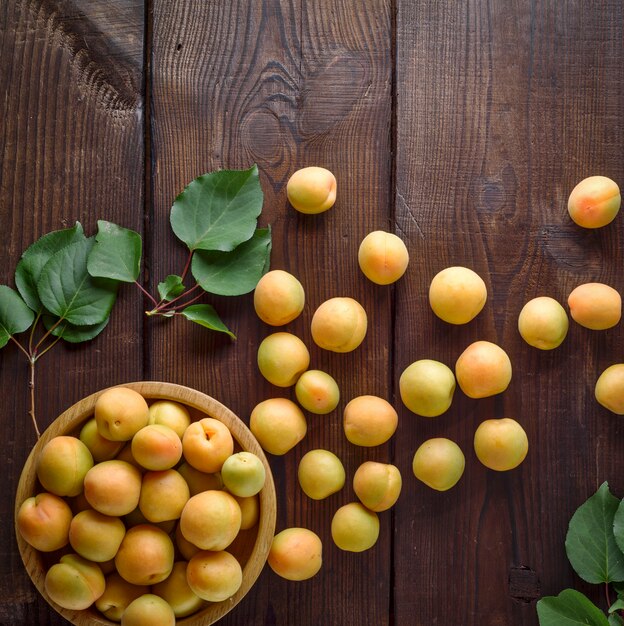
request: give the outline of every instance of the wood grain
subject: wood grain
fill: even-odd
[[[621,357],[622,330],[594,334],[572,323],[565,345],[549,354],[524,345],[517,332],[517,315],[524,302],[537,295],[550,295],[564,303],[573,286],[594,279],[622,288],[616,253],[621,237],[621,225],[591,233],[573,227],[564,205],[574,184],[595,171],[622,180],[621,153],[623,137],[615,118],[622,113],[622,75],[615,47],[622,36],[621,4],[608,1],[589,13],[583,4],[472,2],[459,5],[402,2],[397,15],[397,226],[420,256],[420,272],[412,271],[397,289],[395,348],[397,373],[416,358],[436,358],[452,366],[463,348],[476,339],[495,341],[509,352],[515,370],[512,384],[504,394],[487,400],[471,401],[458,390],[450,412],[432,422],[404,414],[399,438],[412,445],[397,448],[398,467],[407,472],[414,449],[427,437],[446,436],[457,441],[466,454],[466,472],[459,486],[442,495],[409,482],[395,513],[395,596],[397,624],[537,624],[534,599],[580,583],[572,574],[562,549],[568,521],[574,509],[606,479],[620,496],[622,487],[614,462],[621,426],[593,401],[593,385],[601,368]],[[443,267],[458,264],[474,268],[485,280],[490,295],[485,310],[467,327],[450,327],[434,317],[427,304],[428,281]],[[490,472],[479,464],[472,450],[473,431],[484,418],[514,416],[526,428],[531,446],[527,460],[518,470],[505,474]],[[400,584],[410,576],[416,585]]]
[[[143,3],[131,0],[102,3],[10,0],[0,5],[0,107],[0,231],[5,239],[1,283],[13,285],[13,272],[23,250],[44,233],[71,226],[78,219],[89,235],[95,232],[97,219],[107,219],[141,231],[143,203],[143,102],[142,98],[143,30]],[[134,293],[122,292],[107,330],[88,346],[57,346],[37,364],[36,401],[40,427],[46,427],[59,413],[85,395],[112,384],[142,378],[141,306]],[[65,624],[64,620],[48,607],[31,584],[17,552],[11,519],[15,492],[21,468],[36,439],[28,417],[28,363],[12,344],[1,351],[0,378],[5,393],[2,427],[6,436],[2,467],[0,544],[3,552],[0,567],[0,624]]]
[[[339,409],[327,416],[308,415],[308,437],[285,457],[269,456],[277,491],[277,530],[298,524],[318,532],[324,544],[323,574],[303,583],[284,582],[266,566],[252,591],[220,622],[224,624],[529,626],[537,623],[535,600],[575,586],[605,609],[602,590],[580,582],[567,562],[563,542],[571,513],[606,479],[617,496],[624,496],[621,464],[622,421],[595,404],[592,387],[602,369],[621,358],[624,330],[592,332],[572,323],[565,343],[554,352],[539,352],[524,345],[515,327],[521,306],[535,295],[551,295],[563,303],[574,286],[587,281],[604,281],[622,292],[622,220],[595,232],[572,225],[565,208],[568,193],[581,178],[599,172],[623,184],[624,8],[620,1],[470,0],[464,3],[400,0],[263,0],[259,2],[197,0],[7,0],[0,4],[0,227],[6,244],[1,282],[10,285],[21,251],[44,233],[80,222],[93,234],[97,218],[114,221],[144,234],[146,284],[152,291],[167,274],[180,272],[187,256],[168,224],[171,201],[193,177],[216,168],[259,166],[265,201],[261,225],[272,224],[272,267],[289,270],[303,282],[307,297],[303,315],[284,329],[302,337],[311,350],[311,365],[336,377],[342,393]],[[259,341],[273,330],[254,316],[251,294],[237,298],[207,297],[238,336],[237,342],[182,320],[144,319],[142,299],[131,286],[123,288],[109,327],[90,346],[58,347],[41,361],[36,401],[42,427],[82,397],[110,385],[135,380],[164,380],[193,387],[219,400],[247,422],[254,404],[271,396],[294,397],[292,390],[274,388],[260,377],[255,362]],[[56,626],[67,622],[49,607],[27,579],[12,527],[14,495],[21,469],[35,439],[28,418],[27,363],[12,345],[0,357],[0,382],[5,390],[1,502],[0,624]],[[418,358],[437,358],[452,367],[463,349],[478,338],[497,342],[509,352],[515,372],[509,390],[497,397],[472,401],[457,390],[450,412],[432,421],[415,416],[401,405],[397,383],[403,368]],[[393,461],[403,473],[403,493],[392,511],[380,514],[381,536],[375,548],[362,554],[342,553],[332,543],[329,524],[336,508],[355,498],[350,480],[361,461]],[[453,264],[469,265],[483,276],[490,296],[483,312],[467,326],[453,328],[433,316],[427,301],[428,284],[436,271]],[[369,331],[363,346],[351,354],[330,354],[313,346],[308,325],[321,301],[340,294],[357,298],[369,313]],[[529,433],[530,453],[521,468],[501,475],[484,469],[471,451],[474,429],[484,418],[514,416]],[[399,431],[387,445],[359,449],[345,441],[341,411],[348,400],[362,393],[390,399],[400,414]],[[406,241],[412,258],[407,273],[395,287],[378,287],[363,279],[356,262],[359,241],[373,229],[393,230]],[[466,454],[466,473],[454,490],[436,494],[414,479],[410,462],[419,443],[434,435],[456,439]],[[284,187],[292,171],[307,165],[328,166],[338,177],[337,206],[321,216],[303,216],[289,208]],[[317,503],[309,500],[297,486],[296,468],[305,451],[321,447],[334,451],[344,462],[348,481],[343,491]]]
[[[333,545],[329,530],[333,511],[355,497],[349,483],[358,464],[369,457],[390,459],[389,446],[370,451],[349,446],[343,435],[341,409],[351,397],[366,393],[391,396],[390,343],[391,292],[363,282],[356,261],[358,244],[369,230],[390,226],[391,120],[391,15],[389,2],[372,0],[355,5],[350,2],[174,2],[158,0],[154,4],[151,94],[153,103],[152,131],[154,199],[152,281],[182,268],[185,251],[174,244],[167,220],[173,197],[196,175],[214,169],[259,165],[265,200],[261,224],[271,223],[273,238],[272,267],[289,270],[301,280],[307,293],[304,315],[284,329],[301,336],[311,350],[312,366],[335,375],[343,394],[339,409],[327,416],[308,415],[309,430],[305,441],[285,457],[271,457],[278,495],[278,531],[288,526],[306,526],[319,534],[324,544],[324,575],[294,586],[266,569],[255,590],[224,623],[269,624],[324,624],[387,623],[389,618],[391,514],[382,515],[382,536],[375,550],[359,555],[342,553]],[[233,299],[208,298],[238,335],[236,343],[181,323],[154,325],[151,331],[150,374],[206,390],[246,419],[256,403],[272,396],[294,397],[292,390],[272,387],[260,377],[255,364],[259,340],[275,330],[261,323],[253,313],[251,295]],[[370,332],[361,350],[341,356],[321,351],[311,341],[309,326],[314,309],[326,298],[342,295],[357,297],[369,312]],[[339,182],[337,206],[321,216],[303,216],[288,206],[284,184],[296,168],[321,164],[334,172]],[[295,474],[300,457],[308,450],[319,446],[337,452],[346,466],[349,486],[323,502],[313,502],[300,492]]]

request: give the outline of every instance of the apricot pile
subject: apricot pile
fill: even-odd
[[[17,513],[17,527],[24,540],[37,550],[48,553],[62,551],[46,572],[44,587],[51,601],[68,610],[83,610],[93,605],[107,618],[130,626],[142,624],[168,625],[201,609],[208,602],[220,602],[233,596],[242,584],[242,566],[229,550],[241,529],[253,528],[259,519],[259,494],[266,477],[263,461],[249,451],[236,451],[232,434],[221,421],[208,417],[193,422],[187,409],[176,402],[156,401],[149,405],[135,390],[119,387],[104,391],[95,403],[94,416],[83,425],[79,436],[57,436],[44,445],[35,466],[42,490],[22,503]]]

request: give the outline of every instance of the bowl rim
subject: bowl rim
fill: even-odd
[[[21,536],[17,527],[17,515],[22,502],[33,494],[33,488],[36,483],[35,461],[43,447],[55,436],[68,433],[75,429],[91,415],[97,398],[108,389],[122,387],[133,389],[149,400],[173,400],[214,418],[225,424],[242,448],[256,454],[264,464],[266,472],[265,484],[259,494],[260,512],[256,537],[252,550],[243,568],[243,582],[237,592],[231,597],[221,602],[212,603],[190,616],[175,620],[179,626],[199,624],[207,626],[216,622],[235,607],[249,591],[259,576],[267,560],[275,530],[276,520],[276,493],[270,466],[262,448],[245,423],[227,407],[207,394],[180,384],[156,381],[136,381],[109,386],[83,398],[66,409],[47,427],[32,449],[24,464],[15,495],[14,519],[15,533],[20,555],[31,580],[44,599],[62,616],[77,626],[118,626],[117,622],[110,621],[91,607],[81,611],[66,609],[53,602],[45,592],[44,583],[45,574],[42,570],[40,553],[28,544]]]

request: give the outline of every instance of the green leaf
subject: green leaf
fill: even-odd
[[[186,288],[182,281],[182,277],[177,275],[168,275],[165,280],[165,281],[158,283],[158,290],[160,298],[163,300],[169,301],[183,293]]]
[[[90,276],[87,270],[87,258],[94,245],[93,237],[69,245],[53,255],[43,268],[37,287],[40,300],[49,312],[57,317],[77,326],[102,324],[109,315],[116,298],[117,282]]]
[[[609,607],[608,611],[609,613],[613,613],[615,611],[624,609],[624,599],[620,598],[619,598]]]
[[[613,527],[613,531],[616,543],[620,550],[620,551],[624,552],[624,501],[620,501],[617,508],[616,512],[614,516]]]
[[[557,596],[547,596],[537,602],[537,610],[540,626],[572,626],[576,625],[605,626],[609,625],[607,618],[601,610],[597,607],[583,594],[572,589],[566,589]]]
[[[262,276],[268,269],[271,247],[271,236],[270,229],[257,229],[251,239],[241,244],[232,252],[198,251],[193,255],[192,266],[192,273],[198,283],[205,291],[220,295],[234,296],[244,294],[253,290]]]
[[[170,222],[175,235],[191,249],[230,251],[253,235],[258,217],[262,210],[263,194],[259,181],[257,165],[253,165],[249,170],[224,170],[205,174],[193,180],[175,200],[171,210]]]
[[[47,315],[43,317],[44,324],[47,330],[51,329],[51,334],[55,336],[60,337],[65,341],[72,343],[79,343],[93,339],[102,332],[110,320],[110,316],[105,319],[101,324],[77,326],[62,320],[57,326],[53,326],[57,321],[57,319]]]
[[[25,250],[16,268],[15,277],[16,286],[27,305],[33,310],[39,312],[42,307],[37,291],[36,286],[43,268],[53,254],[72,243],[85,239],[81,224],[77,222],[72,228],[50,232],[44,235]]]
[[[108,221],[98,220],[98,232],[96,236],[96,243],[88,258],[87,268],[91,276],[111,279],[131,283],[136,281],[139,275],[142,250],[142,242],[141,237],[137,232],[122,227]]]
[[[614,517],[620,501],[610,493],[607,482],[604,482],[593,496],[580,506],[571,518],[565,544],[567,555],[573,568],[582,579],[591,583],[600,583],[624,580],[624,556],[616,544],[613,528],[614,524]]]
[[[620,581],[616,582],[613,582],[612,586],[615,591],[616,591],[618,598],[624,598],[624,582]]]
[[[200,325],[212,330],[228,334],[232,339],[236,339],[236,337],[225,325],[221,320],[215,310],[211,305],[203,304],[197,304],[186,307],[181,313],[185,318]]]
[[[17,292],[11,288],[5,285],[0,285],[0,348],[4,347],[13,335],[23,332],[31,326],[34,320],[34,314]]]
[[[624,620],[620,615],[616,613],[611,613],[608,618],[608,622],[609,626],[624,626]]]

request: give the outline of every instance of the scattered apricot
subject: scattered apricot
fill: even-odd
[[[296,319],[303,310],[305,303],[305,292],[299,280],[291,274],[283,270],[272,270],[265,274],[257,284],[254,293],[254,307],[257,315],[264,322],[272,326],[282,326]]]
[[[316,310],[311,321],[311,331],[314,342],[321,348],[334,352],[343,353],[355,350],[364,340],[367,330],[367,317],[365,309],[354,298],[344,297],[336,297],[323,302]]]
[[[483,465],[497,471],[506,471],[517,467],[526,457],[528,450],[528,438],[522,426],[516,421],[510,418],[488,419],[479,425],[474,436],[474,447],[476,455]]]
[[[618,324],[621,318],[622,303],[620,294],[613,288],[603,283],[585,283],[575,288],[568,297],[571,317],[580,325],[592,330],[605,330]]]
[[[541,296],[532,299],[523,306],[518,319],[518,329],[523,339],[531,346],[543,350],[550,350],[560,346],[567,334],[569,325],[567,314],[561,305],[555,299],[545,296]]]
[[[483,308],[487,299],[487,288],[482,278],[475,272],[468,268],[460,266],[452,266],[442,270],[432,279],[429,290],[429,302],[434,313],[445,322],[458,325],[468,323],[478,315]]]
[[[379,230],[369,233],[361,242],[358,253],[358,262],[361,270],[368,279],[379,285],[386,285],[396,282],[406,271],[409,261],[409,254],[404,242],[395,234]]]
[[[575,223],[585,228],[598,228],[609,224],[616,216],[620,208],[621,200],[620,190],[616,182],[605,176],[590,176],[577,184],[572,191],[568,200],[568,212]]]
[[[324,168],[311,166],[297,170],[290,178],[287,184],[287,197],[291,204],[297,211],[307,214],[317,214],[328,210],[335,204],[337,188],[336,179],[332,172]]]
[[[595,386],[595,395],[596,399],[601,405],[617,415],[624,415],[624,364],[621,363],[612,365],[604,370],[598,379]]]

